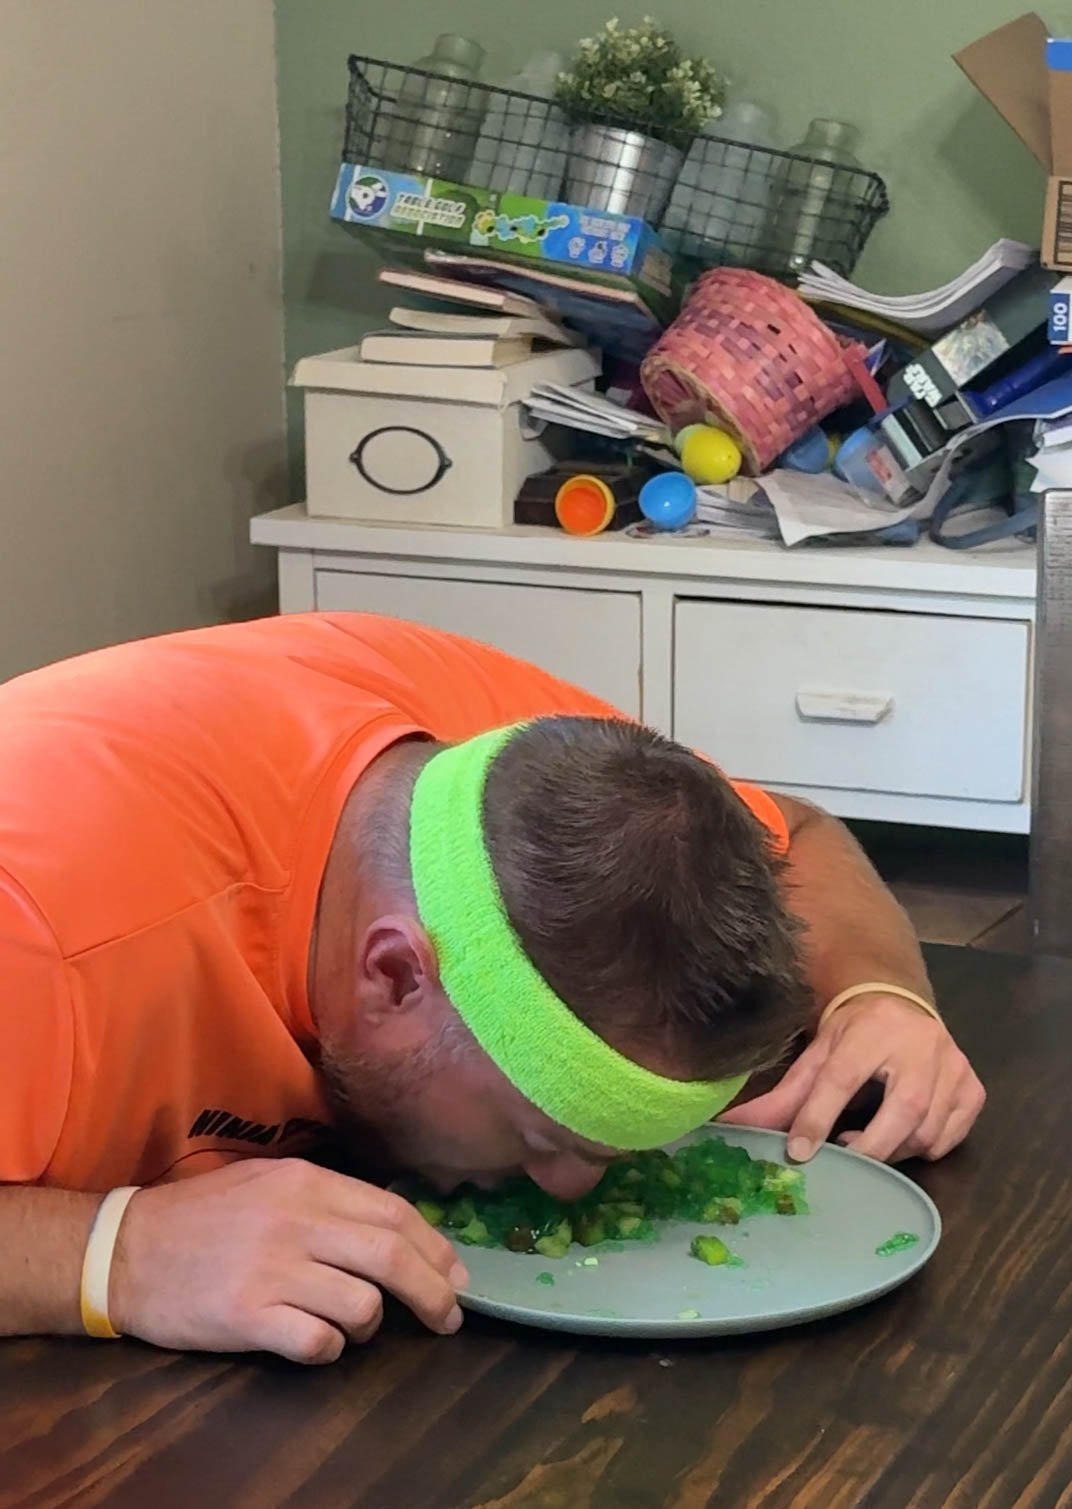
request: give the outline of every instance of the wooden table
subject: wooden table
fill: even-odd
[[[175,1356],[130,1343],[23,1341],[0,1344],[0,1506],[103,1505],[134,1509],[269,1509],[698,1509],[702,1506],[848,1509],[1052,1509],[1072,1505],[1072,1183],[1068,1143],[1072,1089],[1072,963],[938,949],[930,954],[947,1012],[990,1088],[990,1107],[969,1147],[940,1165],[916,1170],[945,1217],[945,1241],[917,1281],[867,1309],[784,1333],[678,1345],[566,1337],[470,1319],[456,1340],[434,1340],[396,1311],[378,1341],[327,1369],[307,1371],[270,1361]]]

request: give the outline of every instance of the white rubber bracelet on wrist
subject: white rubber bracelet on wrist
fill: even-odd
[[[907,1001],[939,1022],[943,1021],[937,1008],[920,995],[902,986],[880,982],[865,982],[851,987],[834,997],[826,1006],[820,1016],[816,1030],[821,1029],[835,1012],[845,1005],[861,996],[870,994],[893,996]]]
[[[104,1196],[94,1218],[85,1249],[81,1275],[80,1304],[82,1323],[87,1335],[100,1339],[116,1339],[121,1335],[112,1325],[109,1315],[109,1280],[118,1233],[129,1203],[140,1187],[133,1186],[116,1188]]]

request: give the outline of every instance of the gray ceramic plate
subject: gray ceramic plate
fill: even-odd
[[[472,1282],[459,1301],[468,1309],[523,1324],[570,1332],[675,1338],[758,1331],[808,1321],[860,1305],[898,1287],[919,1270],[933,1254],[940,1237],[940,1215],[927,1195],[897,1170],[828,1144],[805,1169],[809,1215],[793,1217],[756,1216],[734,1228],[703,1228],[694,1223],[664,1223],[658,1241],[626,1244],[623,1250],[573,1248],[560,1260],[457,1245]],[[701,1230],[717,1231],[745,1263],[741,1268],[707,1266],[689,1254],[690,1238]],[[728,1127],[716,1132],[756,1157],[784,1161],[784,1135],[774,1132]],[[886,1256],[875,1250],[902,1231],[919,1236],[917,1244]]]

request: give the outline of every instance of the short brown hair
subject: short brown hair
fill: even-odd
[[[787,912],[779,882],[780,863],[762,826],[717,770],[684,748],[645,727],[609,720],[557,716],[536,721],[509,743],[488,772],[484,814],[487,843],[508,915],[528,956],[563,1001],[594,1030],[624,1051],[649,1045],[675,1078],[706,1078],[757,1069],[778,1061],[806,1022],[808,1000],[799,960],[798,927]]]

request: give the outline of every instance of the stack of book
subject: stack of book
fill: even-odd
[[[459,368],[503,368],[545,351],[584,346],[584,337],[565,328],[555,317],[529,297],[511,291],[465,283],[419,271],[385,268],[378,273],[380,282],[413,295],[413,303],[397,305],[389,311],[390,328],[367,334],[359,345],[362,361],[412,366]]]

